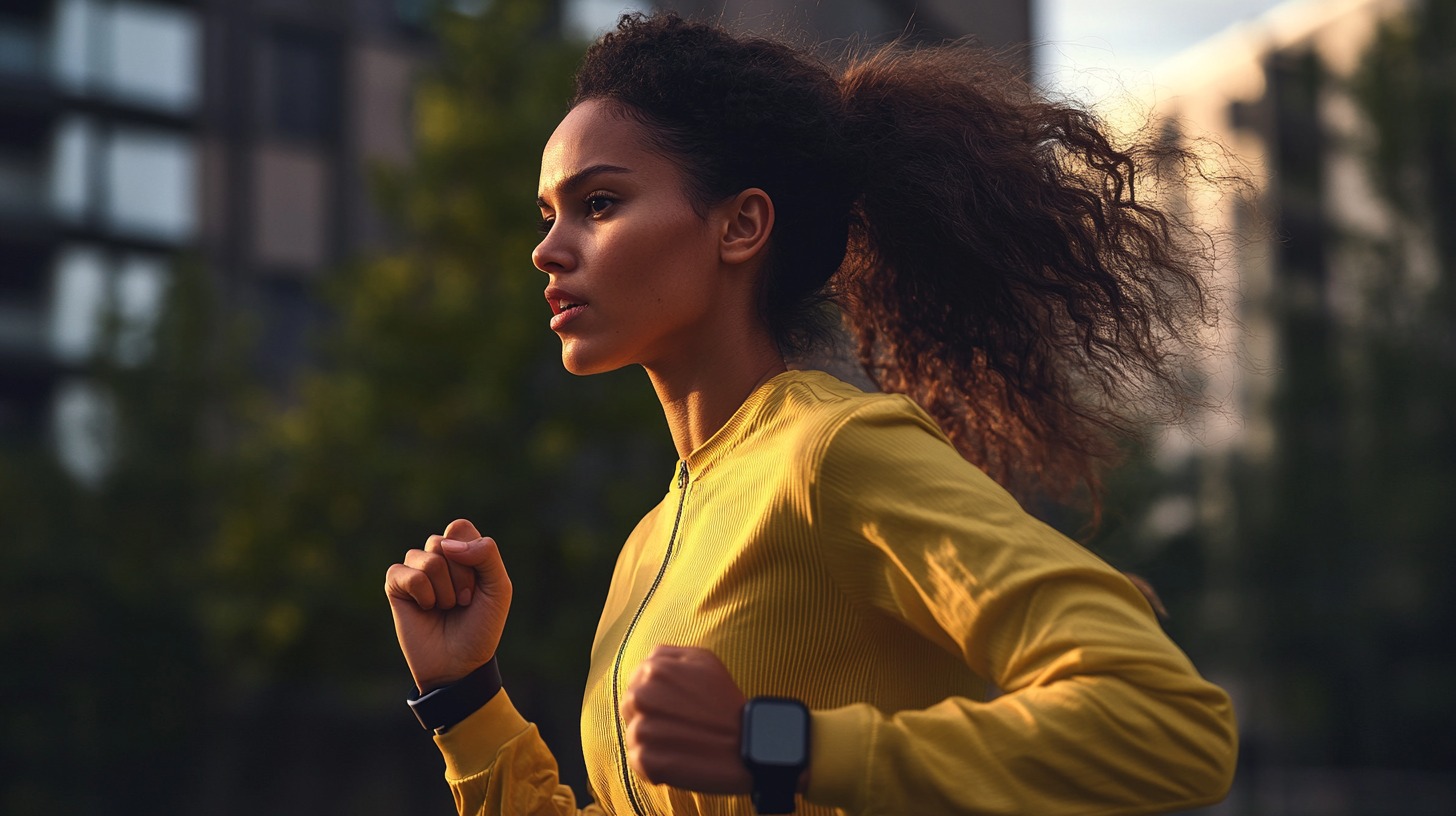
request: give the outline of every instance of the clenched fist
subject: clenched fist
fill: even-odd
[[[513,590],[494,539],[482,537],[471,522],[457,519],[447,526],[443,536],[431,535],[422,549],[408,550],[402,562],[388,568],[385,584],[399,643],[421,694],[452,683],[489,661],[499,645]]]
[[[711,652],[700,648],[658,646],[632,675],[621,705],[629,762],[638,773],[651,782],[703,793],[751,794],[753,781],[740,757],[741,716],[746,699],[724,664]]]

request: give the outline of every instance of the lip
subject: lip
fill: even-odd
[[[546,289],[544,295],[553,314],[550,320],[550,328],[554,331],[558,331],[575,319],[590,305],[581,297],[564,289],[552,286]],[[559,308],[559,304],[564,301],[574,304],[571,308],[563,310]]]

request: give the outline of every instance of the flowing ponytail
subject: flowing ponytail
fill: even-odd
[[[776,222],[761,298],[763,318],[785,353],[800,352],[828,336],[823,303],[835,301],[856,338],[860,362],[880,389],[910,395],[933,416],[964,455],[1022,498],[1098,498],[1098,463],[1116,455],[1116,439],[1133,428],[1132,403],[1175,411],[1187,398],[1170,352],[1208,311],[1197,276],[1202,255],[1189,252],[1180,222],[1140,199],[1138,187],[1151,162],[1176,165],[1188,157],[1151,145],[1119,150],[1085,110],[1046,101],[989,55],[963,44],[931,47],[878,46],[836,68],[783,44],[731,34],[667,14],[629,15],[589,50],[579,71],[573,105],[588,99],[609,99],[685,169],[693,202],[703,208],[749,187],[762,187],[775,202]]]
[[[1040,99],[1009,69],[963,44],[933,48],[881,47],[850,63],[841,78],[846,139],[866,170],[854,218],[850,250],[836,281],[847,319],[857,336],[860,361],[881,389],[909,395],[929,411],[964,455],[1014,492],[1065,498],[1083,488],[1098,493],[1098,462],[1116,457],[1116,438],[1134,431],[1130,403],[1176,409],[1186,395],[1170,356],[1206,311],[1196,260],[1180,227],[1169,215],[1139,199],[1135,185],[1155,163],[1167,168],[1186,158],[1172,148],[1148,146],[1119,151],[1086,111]]]

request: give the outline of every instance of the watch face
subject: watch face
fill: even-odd
[[[806,761],[806,738],[808,725],[807,712],[800,706],[793,703],[757,700],[751,708],[748,732],[748,752],[753,761],[764,764],[799,765]]]

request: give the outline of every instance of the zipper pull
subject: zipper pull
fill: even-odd
[[[684,461],[680,463],[680,467],[677,482],[679,490],[685,489],[687,485],[689,476],[686,462]]]

